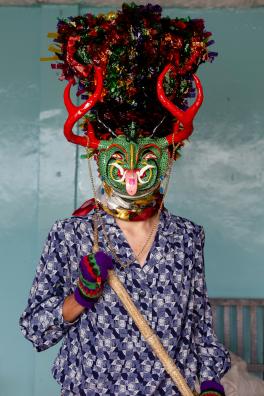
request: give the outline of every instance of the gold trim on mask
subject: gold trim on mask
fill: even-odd
[[[113,191],[112,187],[111,187],[107,184],[104,182],[103,183],[104,189],[107,195],[110,196],[112,195]]]

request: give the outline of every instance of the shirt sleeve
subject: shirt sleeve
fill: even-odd
[[[194,268],[195,272],[194,279],[194,304],[195,324],[194,336],[198,360],[198,377],[201,382],[209,380],[220,382],[220,378],[229,370],[231,364],[229,352],[225,348],[218,340],[214,332],[212,324],[212,314],[211,307],[209,302],[205,278],[204,263],[204,241],[205,237],[203,228],[201,226],[196,238],[195,255],[195,264]]]
[[[42,351],[56,344],[65,334],[70,326],[76,322],[71,323],[64,321],[62,314],[62,308],[65,297],[72,292],[69,283],[70,278],[69,271],[68,252],[63,228],[61,222],[57,221],[52,228],[49,234],[45,244],[30,292],[27,306],[20,318],[19,324],[23,335],[31,342],[37,351]]]

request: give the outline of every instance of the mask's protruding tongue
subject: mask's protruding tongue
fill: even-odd
[[[126,178],[125,176],[126,182],[126,190],[129,195],[135,195],[137,191],[137,172],[134,170],[127,170],[126,173]]]

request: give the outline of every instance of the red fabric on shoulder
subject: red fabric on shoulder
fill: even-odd
[[[93,198],[90,199],[86,201],[77,209],[72,213],[72,216],[79,216],[83,217],[85,216],[96,207],[95,203],[95,199]]]

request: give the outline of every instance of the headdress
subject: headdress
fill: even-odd
[[[149,4],[145,6],[133,4],[123,4],[121,11],[97,15],[88,14],[59,20],[57,31],[54,37],[54,44],[51,48],[58,63],[51,66],[61,71],[60,80],[69,80],[64,93],[64,99],[68,114],[64,127],[64,134],[69,141],[87,148],[88,157],[95,156],[98,164],[99,174],[107,194],[108,201],[112,199],[112,205],[121,200],[126,204],[132,206],[136,212],[144,204],[154,206],[161,200],[159,189],[167,174],[169,161],[172,156],[176,159],[184,142],[193,133],[193,120],[203,101],[203,92],[199,78],[194,74],[201,63],[212,60],[217,53],[208,51],[208,46],[214,42],[210,39],[211,33],[206,31],[203,20],[199,19],[163,17],[161,6]],[[73,104],[70,95],[71,88],[77,82],[77,95],[81,100],[81,104],[77,106]],[[82,124],[83,135],[76,135],[73,131],[73,127],[79,120]],[[191,97],[195,98],[193,104],[189,106],[187,100]],[[177,147],[173,154],[172,146]]]

